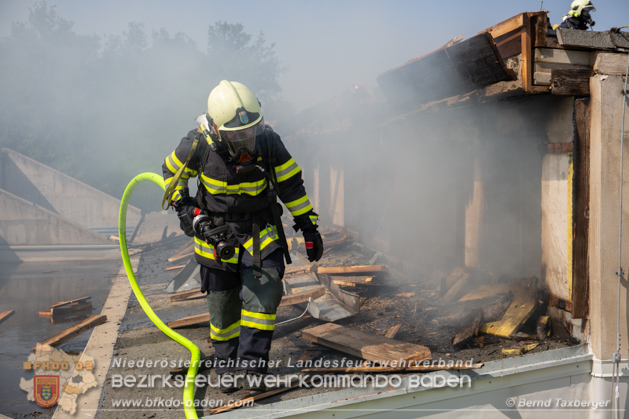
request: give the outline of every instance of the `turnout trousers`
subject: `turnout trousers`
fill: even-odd
[[[266,373],[268,365],[270,348],[275,324],[276,312],[283,294],[282,278],[285,268],[282,249],[277,249],[261,261],[262,276],[258,278],[253,274],[253,257],[241,248],[238,272],[231,272],[200,266],[200,273],[202,281],[202,289],[208,289],[207,301],[210,318],[210,337],[215,350],[215,371],[219,374],[241,370],[245,370]]]

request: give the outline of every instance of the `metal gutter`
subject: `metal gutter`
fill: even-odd
[[[119,245],[115,244],[109,245],[86,245],[77,244],[73,245],[8,245],[0,246],[0,262],[47,262],[58,261],[81,260],[92,260],[113,259],[120,258]]]
[[[294,417],[309,418],[328,417],[341,418],[364,417],[415,417],[438,413],[452,413],[453,417],[472,411],[476,413],[510,410],[506,400],[548,388],[540,397],[548,397],[560,395],[575,395],[571,387],[572,382],[585,382],[591,379],[593,356],[583,345],[487,362],[483,368],[478,370],[442,371],[423,375],[437,383],[438,379],[455,380],[467,375],[472,383],[458,388],[443,387],[437,388],[409,387],[411,376],[404,376],[402,385],[395,389],[384,391],[375,387],[353,388],[316,394],[306,397],[223,413],[222,418],[265,418]]]

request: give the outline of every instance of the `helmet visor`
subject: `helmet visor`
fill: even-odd
[[[255,152],[255,144],[256,136],[262,133],[265,126],[262,118],[259,122],[254,125],[241,129],[233,129],[235,130],[226,129],[220,130],[220,137],[225,140],[229,153],[234,157],[246,152],[252,154]]]

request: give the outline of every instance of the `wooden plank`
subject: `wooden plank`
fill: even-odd
[[[63,317],[78,316],[82,314],[87,314],[91,313],[93,309],[91,301],[80,301],[67,305],[57,306],[51,308],[50,313],[53,320]]]
[[[528,15],[523,15],[523,25],[524,27],[521,34],[522,55],[521,66],[522,82],[525,92],[529,92],[532,85],[532,73],[534,60],[532,54],[532,48],[530,28],[530,20]]]
[[[372,361],[396,361],[421,360],[430,358],[431,354],[429,349],[423,346],[395,340],[380,336],[373,335],[341,326],[336,324],[329,323],[302,331],[302,336],[308,340],[359,357]]]
[[[82,297],[80,298],[67,301],[61,302],[56,303],[48,307],[51,309],[57,307],[59,307],[75,303],[80,302],[87,301],[85,300],[92,298],[89,296],[85,296],[87,297]]]
[[[302,292],[290,295],[283,296],[280,302],[279,306],[285,306],[303,303],[309,300],[309,298],[315,299],[321,297],[326,293],[324,286],[316,289]]]
[[[389,328],[385,335],[385,337],[390,339],[394,339],[402,325],[400,324],[398,324]]]
[[[547,14],[531,17],[532,26],[534,27],[534,47],[542,47],[546,46],[546,36],[549,26],[549,20]]]
[[[304,266],[290,267],[286,268],[285,271],[284,276],[293,276],[311,273],[316,269],[315,264],[311,264]]]
[[[0,312],[0,323],[2,323],[15,314],[15,310],[10,310],[8,311]]]
[[[93,328],[107,321],[106,315],[94,315],[84,320],[37,345],[32,349],[35,353],[38,347],[39,346],[48,345],[52,347],[56,347]]]
[[[536,281],[526,281],[522,280],[522,286],[518,289],[514,291],[514,297],[512,302],[500,320],[482,324],[480,328],[480,332],[506,338],[517,332],[520,327],[527,321],[535,309],[536,305],[536,301],[534,289],[536,285],[525,286],[526,283],[531,284],[536,284]]]
[[[192,325],[195,325],[208,322],[210,321],[210,317],[209,313],[204,313],[202,314],[190,316],[169,322],[168,326],[173,329],[179,328]]]
[[[337,285],[349,287],[364,286],[370,286],[381,287],[385,285],[381,284],[380,284],[372,282],[373,278],[372,277],[370,278],[366,278],[364,281],[360,280],[342,280],[336,279],[332,280],[333,283]]]
[[[189,290],[175,293],[170,296],[170,301],[173,302],[189,300],[194,299],[205,298],[206,294],[201,292],[200,287]]]
[[[319,267],[317,267],[317,274],[336,275],[370,275],[380,273],[388,272],[388,265],[358,265],[354,266]]]
[[[489,28],[480,33],[486,32],[490,33],[494,38],[498,37],[521,27],[524,25],[524,13],[512,17]]]
[[[51,311],[39,311],[38,313],[38,317],[41,318],[52,318],[52,314]]]
[[[593,74],[593,69],[551,69],[551,91],[553,95],[564,96],[590,96],[590,79]]]
[[[576,151],[573,155],[574,179],[573,212],[573,243],[572,314],[572,319],[582,319],[587,317],[589,310],[589,265],[588,254],[589,232],[589,205],[590,197],[589,193],[590,187],[590,119],[591,111],[589,98],[575,100],[574,114],[576,133]]]
[[[184,268],[187,265],[178,265],[176,266],[164,268],[164,271],[168,271],[180,269]]]

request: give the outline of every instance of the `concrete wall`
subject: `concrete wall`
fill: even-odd
[[[102,235],[85,228],[59,215],[5,191],[0,190],[0,238],[0,245],[47,245],[70,244],[115,244]]]
[[[12,150],[2,149],[0,156],[0,188],[61,216],[85,227],[106,227],[117,226],[120,200],[115,198]],[[129,206],[126,223],[130,226],[136,225],[141,216],[141,211],[137,208]]]
[[[629,57],[625,54],[600,54],[594,71],[604,70],[606,74],[596,74],[590,81],[591,98],[590,201],[589,219],[590,223],[589,240],[590,270],[590,323],[592,351],[598,359],[609,359],[616,350],[618,285],[618,280],[615,274],[619,266],[620,174],[620,160],[621,128],[623,113],[628,120],[629,107],[625,104],[623,109],[623,97],[621,92],[625,87],[624,75]],[[625,121],[623,160],[623,181],[624,185],[622,222],[623,226],[623,245],[621,265],[625,271],[629,271],[629,241],[627,241],[629,229],[629,192],[626,187],[629,177],[629,120]],[[620,326],[622,357],[626,359],[629,355],[627,296],[627,280],[625,275],[621,283],[620,292]]]

